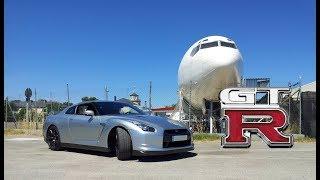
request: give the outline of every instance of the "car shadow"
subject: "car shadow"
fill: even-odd
[[[129,160],[136,160],[139,162],[158,162],[171,161],[176,160],[189,158],[197,156],[197,153],[189,152],[184,152],[186,153],[171,154],[167,155],[151,156],[143,156],[137,157],[139,156],[134,156]],[[109,157],[115,157],[115,153],[97,151],[80,149],[70,148],[64,148],[63,151],[71,152],[76,153],[86,154],[98,156]]]
[[[93,155],[99,156],[110,157],[114,157],[115,155],[114,153],[106,152],[99,151],[87,150],[83,149],[69,148],[64,148],[63,151],[78,153]]]
[[[185,152],[185,153],[172,154],[166,155],[154,156],[150,156],[134,157],[140,162],[158,162],[171,161],[176,160],[189,158],[197,156],[197,153],[189,152]]]

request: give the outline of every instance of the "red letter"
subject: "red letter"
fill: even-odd
[[[228,121],[227,126],[227,135],[223,137],[221,143],[222,147],[250,147],[251,143],[251,137],[244,136],[244,131],[248,131],[251,133],[256,133],[271,147],[292,147],[293,143],[293,139],[292,135],[285,135],[282,131],[288,126],[286,113],[280,109],[270,109],[266,110],[262,109],[227,109],[224,111]],[[271,121],[265,122],[249,122],[245,120],[248,118],[260,117],[266,116],[271,117]]]

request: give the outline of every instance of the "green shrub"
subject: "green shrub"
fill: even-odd
[[[201,133],[194,133],[193,136],[193,140],[196,141],[216,141],[221,139],[221,136],[217,135],[217,134]]]

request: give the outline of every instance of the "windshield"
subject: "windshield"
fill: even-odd
[[[224,42],[225,41],[220,41],[221,46],[228,47],[236,49],[236,47],[234,43]]]
[[[213,47],[217,47],[218,45],[218,41],[213,41],[215,42],[205,43],[201,45],[201,49],[203,49]]]
[[[143,111],[136,107],[132,105],[126,103],[116,102],[96,102],[92,103],[94,104],[96,108],[99,113],[99,115],[124,115],[128,114],[133,115],[131,114],[140,115],[145,114]]]

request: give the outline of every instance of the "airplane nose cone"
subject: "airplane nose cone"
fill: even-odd
[[[216,58],[216,62],[215,63],[219,66],[228,66],[236,63],[243,60],[242,59],[242,58],[238,50],[231,50],[231,51],[224,53],[219,54]]]
[[[240,53],[238,49],[235,49],[223,47],[218,48],[214,49],[213,49],[202,54],[199,54],[202,56],[198,59],[203,59],[203,60],[205,67],[202,68],[207,68],[208,70],[213,69],[215,69],[221,67],[228,66],[236,64],[241,64],[242,58]]]

